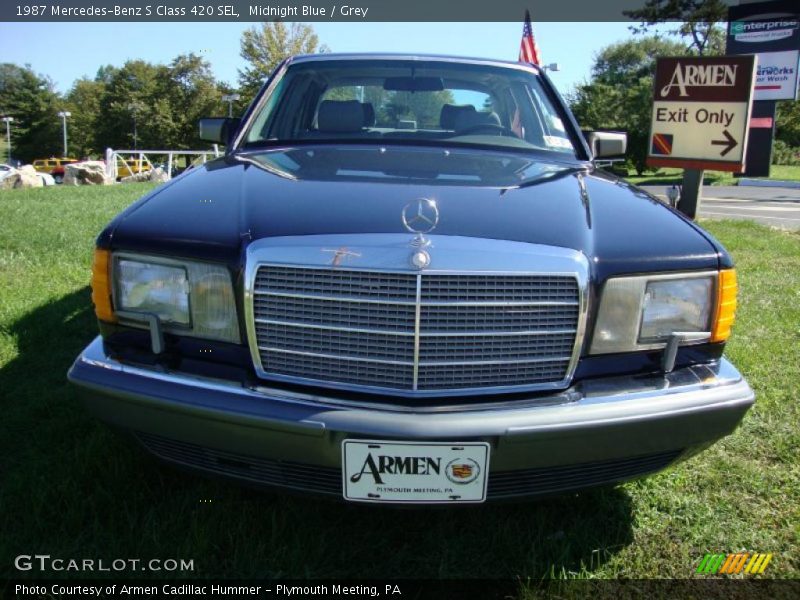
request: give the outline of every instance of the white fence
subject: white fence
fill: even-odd
[[[176,166],[176,157],[197,157],[190,163],[194,165],[198,158],[203,164],[211,157],[216,158],[221,154],[216,143],[211,150],[139,150],[107,149],[105,155],[106,175],[112,182],[121,177],[119,170],[123,170],[123,176],[150,171],[156,166],[162,167],[169,180]]]

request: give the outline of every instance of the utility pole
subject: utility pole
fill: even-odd
[[[71,116],[71,112],[67,111],[59,111],[58,116],[62,119],[63,139],[63,157],[67,157],[68,153],[67,134],[67,128],[66,119]]]
[[[133,102],[128,105],[128,109],[132,112],[133,124],[134,150],[136,150],[138,142],[137,120],[137,116],[139,111],[141,110],[142,106],[139,102]]]
[[[7,145],[7,154],[8,152],[7,160],[10,165],[12,161],[11,143],[10,130],[10,123],[14,121],[14,118],[10,116],[4,116],[1,120],[6,123]]]

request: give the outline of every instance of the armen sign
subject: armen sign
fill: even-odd
[[[647,162],[649,166],[724,170],[737,172],[743,170],[755,72],[755,58],[751,56],[729,57],[688,57],[659,59],[657,63],[648,157]]]

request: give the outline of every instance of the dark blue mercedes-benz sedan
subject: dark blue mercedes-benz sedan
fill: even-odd
[[[469,503],[558,493],[645,476],[687,457],[733,431],[755,399],[749,385],[722,354],[736,311],[736,276],[730,256],[709,233],[650,195],[597,169],[595,159],[625,153],[624,134],[582,131],[544,73],[530,65],[448,57],[327,54],[286,59],[269,79],[242,119],[203,119],[200,137],[226,146],[226,154],[161,186],[118,215],[98,236],[91,289],[101,333],[76,360],[68,375],[94,415],[134,435],[149,451],[169,462],[254,483],[372,503]]]

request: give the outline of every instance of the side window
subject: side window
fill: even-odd
[[[268,119],[274,118],[274,107],[282,93],[286,79],[282,78],[267,99],[263,107],[259,113],[250,131],[247,136],[247,141],[257,141],[267,139],[269,126]]]

